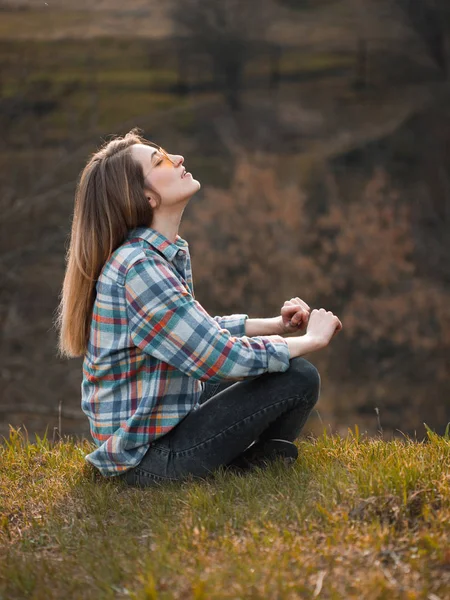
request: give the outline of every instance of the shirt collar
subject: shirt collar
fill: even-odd
[[[165,236],[158,231],[150,227],[137,227],[128,232],[127,239],[138,238],[145,240],[152,246],[159,251],[163,253],[166,258],[170,261],[172,260],[181,248],[188,250],[188,242],[177,234],[175,242],[173,243]]]

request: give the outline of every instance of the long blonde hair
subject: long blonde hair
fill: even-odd
[[[160,148],[142,137],[139,129],[135,128],[124,136],[116,136],[107,142],[91,156],[79,177],[76,192],[70,242],[66,255],[66,270],[55,322],[58,333],[58,355],[63,358],[72,358],[84,355],[87,349],[93,308],[96,294],[96,282],[104,265],[116,248],[124,242],[129,231],[138,226],[151,227],[154,211],[144,193],[144,174],[141,164],[133,159],[130,150],[131,146],[138,143]],[[160,204],[161,196],[146,183],[146,187],[150,189]]]

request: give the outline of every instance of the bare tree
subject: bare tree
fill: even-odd
[[[194,52],[206,53],[210,57],[213,77],[217,89],[222,92],[229,107],[233,110],[238,110],[241,104],[240,99],[243,83],[244,68],[251,55],[253,42],[265,39],[273,12],[274,4],[269,0],[200,0],[172,0],[170,11],[176,33],[181,36],[189,36]]]

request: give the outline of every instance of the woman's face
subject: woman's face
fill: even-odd
[[[200,182],[192,177],[185,168],[183,164],[184,160],[184,156],[169,154],[162,149],[155,148],[142,144],[136,144],[131,147],[131,151],[134,159],[140,162],[143,168],[145,181],[149,183],[161,196],[161,208],[168,208],[188,199],[201,188]],[[157,207],[157,203],[156,199],[152,197],[151,189],[147,188],[145,192],[150,201],[152,207]]]

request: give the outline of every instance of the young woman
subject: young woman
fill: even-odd
[[[66,272],[57,317],[60,357],[83,356],[82,407],[90,422],[91,433],[97,448],[85,458],[106,477],[118,476],[131,485],[145,486],[169,480],[206,476],[222,465],[245,469],[264,465],[278,456],[293,462],[299,453],[294,443],[320,395],[320,377],[316,368],[300,355],[325,347],[342,325],[337,317],[324,309],[310,311],[309,306],[297,297],[285,302],[278,317],[267,319],[249,319],[247,313],[211,317],[195,298],[188,242],[177,234],[185,206],[201,186],[185,168],[183,156],[166,153],[162,148],[144,139],[136,128],[123,137],[112,139],[90,158],[78,181]],[[281,334],[306,331],[305,335],[285,338]]]

